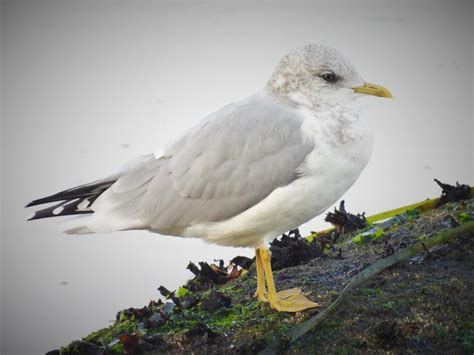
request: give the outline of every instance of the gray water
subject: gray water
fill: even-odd
[[[80,3],[69,1],[4,1],[1,20],[2,50],[2,222],[1,287],[2,354],[38,354],[56,348],[108,324],[121,308],[142,306],[158,296],[156,289],[161,284],[173,290],[192,275],[185,269],[188,262],[253,254],[252,250],[225,248],[207,245],[198,240],[165,237],[142,232],[127,232],[95,236],[71,237],[58,233],[58,219],[25,223],[26,210],[22,207],[32,199],[107,175],[133,156],[158,150],[169,140],[227,103],[246,97],[263,86],[281,56],[296,46],[313,42],[328,44],[338,48],[354,63],[365,80],[384,85],[393,92],[395,100],[367,99],[368,112],[376,129],[375,149],[371,162],[358,181],[344,197],[350,210],[371,214],[438,195],[439,190],[432,180],[433,176],[448,182],[474,183],[473,152],[473,2],[440,1],[285,2],[165,3],[155,1],[89,1]],[[327,227],[321,216],[302,227],[304,232]]]

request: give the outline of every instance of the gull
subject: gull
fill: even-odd
[[[370,159],[373,143],[373,130],[362,112],[359,97],[367,95],[390,98],[391,94],[385,87],[365,82],[346,58],[332,47],[310,44],[293,50],[283,57],[264,88],[246,99],[226,106],[205,118],[193,128],[167,146],[161,156],[153,154],[141,156],[114,175],[30,202],[27,207],[54,202],[53,206],[37,211],[30,220],[56,216],[81,215],[67,221],[62,230],[69,234],[86,234],[128,230],[146,230],[164,235],[199,238],[208,242],[226,246],[256,248],[257,288],[255,296],[278,311],[295,312],[319,306],[297,288],[277,292],[271,268],[271,254],[267,244],[281,234],[297,227],[322,213],[339,199],[355,182]]]

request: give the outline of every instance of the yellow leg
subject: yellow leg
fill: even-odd
[[[264,302],[268,302],[268,294],[266,286],[264,268],[261,253],[262,253],[261,248],[256,248],[256,260],[257,282],[257,289],[254,295],[259,301]],[[298,288],[294,288],[282,291],[277,293],[279,297],[283,299],[287,298],[291,295],[301,293],[301,290]]]
[[[260,253],[261,262],[262,262],[268,289],[268,300],[271,307],[279,311],[292,312],[296,312],[311,308],[318,307],[318,304],[307,299],[301,292],[301,290],[296,288],[279,292],[278,294],[276,291],[271,266],[271,252],[261,247],[257,253]]]
[[[267,292],[265,283],[265,279],[262,259],[260,253],[260,248],[256,248],[256,260],[257,282],[257,289],[255,295],[255,297],[257,297],[259,301],[264,302],[268,302],[267,296]]]

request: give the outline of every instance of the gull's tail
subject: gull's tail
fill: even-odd
[[[51,217],[75,215],[92,213],[94,212],[90,207],[96,199],[116,182],[117,177],[111,177],[106,179],[93,182],[62,191],[53,195],[35,200],[25,206],[28,207],[40,205],[55,202],[60,202],[49,207],[35,211],[33,216],[27,220],[34,220]]]

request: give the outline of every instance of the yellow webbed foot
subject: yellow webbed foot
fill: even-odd
[[[299,288],[292,288],[290,289],[284,290],[277,292],[277,297],[280,299],[286,299],[294,295],[302,294],[301,293],[301,289]]]
[[[304,295],[303,295],[299,289],[291,289],[278,292],[275,298],[269,300],[271,308],[275,309],[279,311],[288,312],[295,312],[302,311],[307,309],[314,308],[320,305],[310,300]]]

